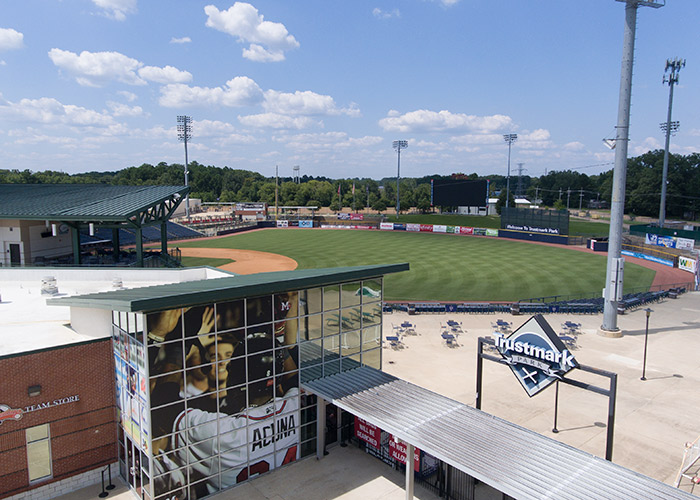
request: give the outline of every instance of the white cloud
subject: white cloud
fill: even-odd
[[[563,149],[567,151],[583,151],[585,147],[583,143],[577,141],[573,141],[568,143],[563,146]]]
[[[512,121],[510,117],[503,115],[494,115],[482,117],[457,113],[457,114],[444,110],[438,112],[427,110],[417,110],[400,115],[395,110],[391,110],[384,119],[379,120],[379,125],[386,131],[390,131],[406,133],[417,132],[453,132],[466,131],[487,133],[512,127]]]
[[[297,130],[310,127],[315,123],[311,118],[302,116],[293,117],[275,113],[265,113],[238,117],[239,121],[244,125],[249,127],[260,128],[287,129],[293,129]]]
[[[19,49],[23,47],[23,34],[11,28],[0,28],[0,51],[3,51]]]
[[[644,139],[641,144],[635,144],[632,149],[635,156],[641,155],[649,151],[663,148],[659,140],[651,136]]]
[[[128,102],[133,102],[138,98],[137,95],[131,92],[127,91],[118,91],[117,94],[121,96]]]
[[[146,81],[138,76],[137,71],[142,65],[139,61],[117,52],[90,52],[84,51],[79,54],[52,47],[48,54],[53,63],[60,68],[74,75],[79,85],[98,87],[113,79],[129,85],[145,85]]]
[[[298,151],[308,151],[316,153],[323,151],[336,151],[339,149],[350,149],[354,151],[358,149],[374,146],[380,143],[384,142],[384,138],[375,136],[366,136],[357,138],[349,137],[347,133],[343,132],[325,132],[327,133],[309,134],[300,134],[289,136],[274,137],[275,141],[283,143],[289,148]]]
[[[457,4],[461,0],[431,0],[431,1],[439,3],[444,7],[448,8],[453,6]]]
[[[143,109],[139,106],[129,106],[125,104],[112,101],[108,101],[106,104],[111,111],[113,116],[118,116],[116,117],[125,116],[140,116],[144,114]]]
[[[335,101],[331,96],[318,94],[311,91],[297,91],[293,93],[285,93],[272,90],[265,91],[265,99],[263,106],[267,112],[288,115],[336,115],[345,114],[351,116],[357,116],[361,113],[353,103],[349,109],[341,109],[337,107]]]
[[[400,17],[400,11],[396,8],[390,11],[384,11],[379,8],[374,8],[372,12],[373,16],[379,19],[387,19],[395,17],[398,18]]]
[[[251,4],[242,2],[236,2],[227,10],[220,11],[215,5],[209,5],[203,8],[207,17],[206,26],[221,31],[237,38],[240,43],[250,43],[248,48],[243,50],[243,57],[258,62],[277,62],[285,59],[285,52],[299,47],[297,40],[291,35],[283,24],[264,20],[264,16]]]
[[[237,107],[257,104],[263,99],[263,92],[254,80],[247,77],[240,76],[227,81],[225,86],[212,88],[206,87],[192,87],[182,84],[169,84],[161,88],[161,96],[159,100],[160,105],[166,107],[201,106],[218,106]]]
[[[94,4],[102,9],[104,14],[108,17],[119,21],[123,21],[126,19],[126,15],[136,12],[136,8],[137,0],[92,0]]]
[[[179,83],[191,81],[192,76],[189,72],[180,70],[171,66],[160,67],[146,66],[141,62],[118,52],[92,52],[84,51],[79,54],[53,47],[48,54],[53,63],[58,67],[74,76],[77,83],[84,86],[99,87],[113,80],[130,85],[147,85],[147,80],[159,83]]]
[[[16,103],[3,100],[0,95],[0,118],[44,124],[62,124],[76,126],[90,126],[105,127],[113,124],[114,120],[110,115],[74,105],[64,105],[54,98],[24,99]]]
[[[192,80],[192,74],[186,71],[179,70],[176,68],[168,65],[164,67],[146,66],[139,69],[138,72],[139,76],[146,80],[152,81],[165,84],[172,83],[184,83]]]
[[[243,48],[242,54],[244,58],[257,62],[280,62],[285,60],[284,52],[280,50],[268,50],[258,44],[250,44],[248,49]]]
[[[186,36],[180,38],[172,37],[170,41],[171,44],[182,44],[189,43],[191,42],[191,38]]]

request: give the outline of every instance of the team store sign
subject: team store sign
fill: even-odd
[[[573,355],[566,347],[551,327],[541,315],[536,315],[507,337],[499,333],[494,334],[495,345],[503,358],[503,362],[509,365],[512,371],[527,393],[531,397],[561,378],[572,369],[577,368],[578,364]]]

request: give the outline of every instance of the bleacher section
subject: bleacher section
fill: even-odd
[[[167,220],[166,224],[168,241],[175,240],[196,238],[203,237],[202,233]],[[96,244],[104,242],[111,243],[112,237],[112,230],[107,228],[96,228],[93,236],[90,236],[87,232],[81,233],[81,245],[87,245]],[[161,232],[159,226],[144,227],[142,231],[144,243],[155,242],[159,242],[161,237]],[[136,241],[136,236],[135,231],[123,228],[119,230],[119,240],[120,246],[126,246],[135,245]]]
[[[453,313],[486,314],[492,313],[537,314],[561,313],[568,314],[597,314],[603,312],[604,301],[602,297],[546,302],[485,303],[422,303],[400,304],[384,304],[382,312],[389,313],[397,310],[411,314],[438,314]],[[686,291],[686,287],[680,287],[667,290],[639,292],[624,295],[618,306],[618,313],[623,314],[627,311],[631,311],[666,298],[675,298]]]

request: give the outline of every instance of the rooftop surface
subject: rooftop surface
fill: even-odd
[[[177,195],[184,196],[190,189],[184,186],[123,186],[87,184],[0,184],[0,219],[13,219],[60,220],[64,221],[83,220],[120,221],[147,208]]]
[[[50,306],[46,304],[47,298],[53,296],[41,294],[41,284],[43,277],[52,276],[56,279],[58,291],[57,297],[108,291],[113,289],[113,279],[120,278],[125,288],[129,289],[167,283],[230,276],[230,273],[210,268],[176,269],[140,269],[98,268],[90,269],[12,268],[0,269],[0,357],[41,349],[51,348],[74,343],[84,342],[111,335],[109,331],[99,332],[97,336],[81,335],[70,328],[70,306]]]
[[[205,304],[286,291],[383,276],[387,274],[408,270],[409,264],[395,264],[313,269],[259,273],[249,275],[221,278],[215,281],[194,281],[128,290],[117,290],[51,299],[47,302],[51,305],[63,305],[133,312],[152,311]]]

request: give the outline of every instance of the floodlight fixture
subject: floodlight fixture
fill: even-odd
[[[400,209],[400,197],[399,193],[400,175],[400,158],[401,150],[408,147],[408,140],[396,140],[392,142],[392,146],[397,152],[398,163],[397,164],[397,173],[396,196],[396,216],[398,220]]]
[[[187,146],[188,142],[192,137],[191,133],[192,129],[191,123],[192,119],[190,116],[184,115],[177,115],[177,129],[178,139],[184,142],[185,154],[184,176],[185,180],[185,186],[188,187],[188,150]],[[186,216],[189,220],[190,215],[189,198],[189,193],[187,193],[185,202],[186,208]]]
[[[663,227],[665,223],[666,209],[666,199],[670,140],[670,136],[679,129],[679,121],[672,121],[672,110],[674,85],[678,83],[680,69],[685,66],[685,59],[676,58],[674,59],[667,59],[662,82],[669,84],[669,97],[666,123],[660,125],[665,133],[665,143],[662,176],[661,193],[659,219],[659,227]]]
[[[635,5],[640,6],[645,6],[655,8],[659,8],[665,6],[665,0],[616,0],[616,1]]]
[[[505,141],[508,145],[508,154],[507,177],[507,184],[506,189],[507,193],[506,204],[506,208],[510,207],[509,206],[509,191],[510,173],[511,151],[512,144],[517,140],[518,136],[514,133],[504,134],[503,137]]]

